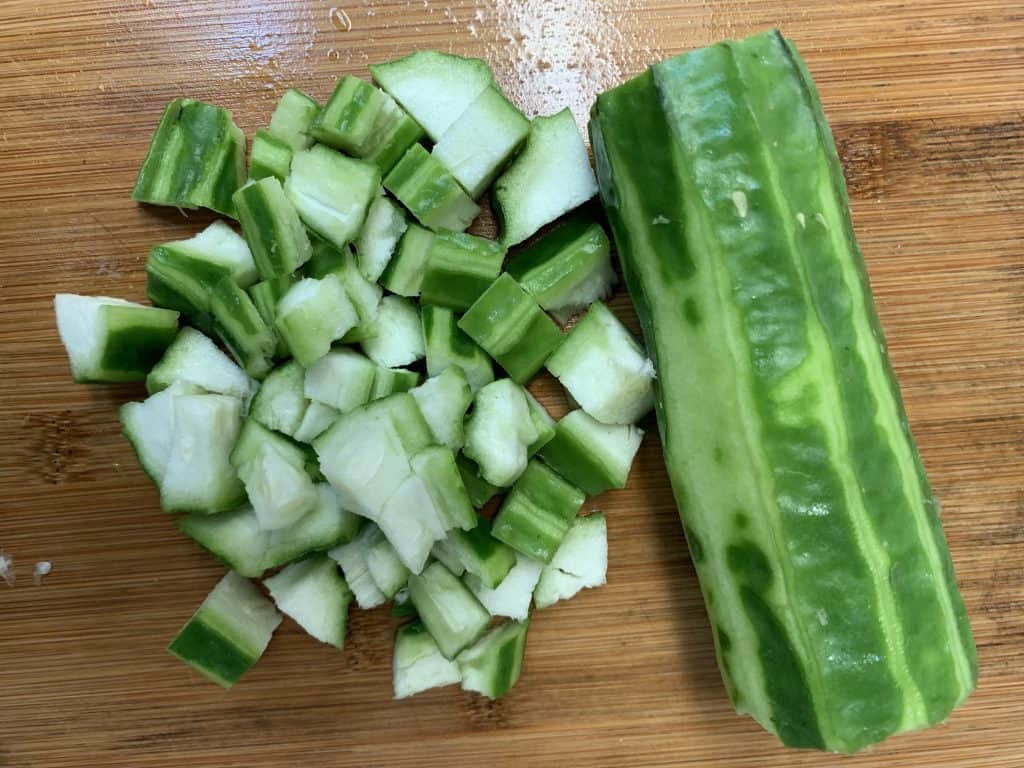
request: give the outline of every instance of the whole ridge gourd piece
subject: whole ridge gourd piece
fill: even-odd
[[[598,98],[590,127],[602,198],[657,372],[657,405],[667,464],[693,559],[707,600],[722,675],[737,711],[750,714],[788,745],[852,752],[894,734],[943,722],[976,686],[976,652],[933,497],[910,433],[852,227],[842,171],[814,85],[794,46],[775,31],[738,41],[722,43],[672,59]]]

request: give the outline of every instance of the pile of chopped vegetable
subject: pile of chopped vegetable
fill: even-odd
[[[61,294],[54,299],[58,325],[77,382],[145,381],[148,398],[121,407],[122,428],[181,530],[231,568],[171,643],[170,652],[223,686],[231,686],[259,659],[285,613],[319,641],[343,648],[350,602],[365,610],[391,601],[395,614],[414,617],[396,633],[393,692],[398,698],[454,683],[495,699],[519,678],[532,613],[606,581],[607,530],[602,513],[580,514],[586,495],[624,487],[643,433],[635,424],[653,408],[653,365],[622,323],[601,302],[615,283],[608,238],[600,223],[579,208],[598,192],[584,143],[569,110],[528,121],[501,92],[485,62],[434,52],[420,52],[370,68],[377,85],[344,76],[323,106],[298,90],[286,91],[265,129],[255,132],[246,171],[244,135],[225,109],[181,97],[167,106],[138,177],[133,199],[152,204],[212,210],[238,221],[242,233],[220,220],[190,238],[154,246],[145,265],[151,307],[112,298]],[[545,366],[580,406],[556,423],[525,386]],[[466,233],[487,190],[502,227],[497,240]],[[585,309],[570,331],[563,325]]]

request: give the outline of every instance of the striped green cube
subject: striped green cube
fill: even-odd
[[[283,619],[272,603],[248,580],[231,570],[214,588],[168,647],[168,651],[211,680],[228,689],[241,678],[263,654],[274,631]]]
[[[585,500],[585,494],[538,460],[533,460],[513,486],[494,520],[492,531],[493,536],[521,553],[541,562],[550,562]]]
[[[250,152],[249,178],[255,180],[270,176],[277,178],[280,182],[284,182],[289,173],[293,152],[292,146],[285,140],[276,136],[269,131],[261,129],[254,136]]]
[[[383,180],[385,188],[401,201],[423,226],[435,231],[444,229],[459,232],[466,229],[481,210],[466,193],[447,169],[420,144],[413,144]]]
[[[312,252],[311,243],[295,208],[285,194],[280,182],[274,176],[268,176],[242,187],[233,197],[243,232],[260,275],[265,279],[290,274],[309,260]]]
[[[561,344],[563,337],[561,330],[522,287],[507,273],[503,273],[476,301],[458,322],[460,328],[503,367],[513,380],[520,383],[526,382],[538,372],[548,358]]]
[[[278,340],[271,326],[266,323],[248,294],[230,278],[224,278],[214,288],[211,294],[211,312],[215,332],[247,373],[254,378],[261,379],[271,370],[273,358],[278,346]]]
[[[56,294],[54,304],[59,334],[68,355],[73,376],[77,382],[112,382],[144,380],[151,369],[160,359],[177,335],[179,314],[175,311],[145,306],[114,298]]]
[[[139,202],[190,209],[204,207],[229,216],[234,216],[233,195],[244,181],[245,165],[245,135],[235,124],[230,111],[202,102],[185,98],[176,98],[165,109],[137,178],[131,199]]]
[[[380,171],[370,163],[350,158],[322,144],[316,144],[309,149],[296,153],[293,157],[290,174],[283,189],[297,211],[304,225],[337,248],[343,248],[359,234],[371,202],[377,193],[380,183]]]
[[[496,241],[464,233],[443,231],[437,234],[431,243],[426,266],[420,288],[420,294],[422,302],[461,311],[468,309],[488,288],[499,275],[506,250]]]

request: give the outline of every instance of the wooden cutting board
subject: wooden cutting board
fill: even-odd
[[[510,766],[1024,766],[1024,384],[1024,210],[1024,16],[1018,0],[723,2],[536,0],[497,3],[246,0],[231,3],[149,0],[5,0],[0,11],[0,547],[17,559],[17,585],[0,588],[0,767],[115,766]],[[204,214],[140,208],[128,196],[163,104],[181,94],[229,106],[248,135],[266,122],[282,89],[294,84],[323,100],[337,77],[420,47],[486,57],[510,95],[532,114],[569,104],[582,122],[594,95],[661,57],[776,24],[799,44],[819,85],[849,175],[854,215],[914,431],[943,508],[948,536],[981,651],[980,690],[942,728],[898,738],[852,760],[783,749],[751,721],[733,714],[718,676],[704,610],[673,505],[656,435],[648,435],[627,489],[592,502],[607,511],[610,530],[609,585],[537,615],[530,636],[523,680],[497,704],[448,688],[394,704],[389,691],[393,622],[385,610],[354,612],[344,655],[316,643],[285,621],[265,657],[235,690],[225,694],[163,651],[223,569],[175,530],[118,431],[117,405],[142,394],[139,386],[88,387],[72,384],[51,313],[51,295],[61,290],[144,299],[143,261],[151,244],[190,235],[210,220]],[[542,380],[535,388],[555,412],[566,405],[556,386]],[[52,560],[54,571],[35,587],[30,572],[35,561]]]

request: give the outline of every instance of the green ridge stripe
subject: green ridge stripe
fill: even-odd
[[[642,326],[648,349],[658,369],[656,409],[668,467],[690,465],[685,473],[672,472],[673,491],[711,621],[732,639],[728,650],[716,644],[722,675],[743,693],[743,701],[733,698],[738,711],[751,713],[765,727],[774,731],[766,689],[767,671],[759,664],[758,639],[737,591],[727,589],[733,584],[717,534],[726,524],[722,510],[704,506],[715,494],[702,493],[702,483],[730,494],[737,506],[747,505],[755,495],[742,481],[739,466],[749,466],[749,460],[737,459],[735,472],[729,463],[711,461],[711,451],[688,458],[682,447],[690,443],[714,446],[719,436],[744,435],[743,428],[733,423],[738,414],[737,391],[713,366],[695,376],[689,361],[706,349],[705,339],[690,326],[676,338],[669,330],[683,317],[679,299],[689,293],[691,298],[712,296],[712,270],[695,268],[683,224],[682,191],[674,164],[661,155],[647,151],[646,146],[674,147],[650,71],[599,98],[597,118],[590,125],[603,202],[622,258],[623,271]],[[687,407],[714,392],[716,407],[693,409],[697,418],[691,418]],[[718,337],[719,317],[708,317],[705,333]],[[606,122],[613,128],[606,142],[602,124]],[[665,380],[676,382],[671,389],[661,389]],[[715,600],[711,585],[722,585]]]
[[[893,563],[908,564],[919,574],[920,541],[906,521],[914,512],[908,505],[891,447],[873,419],[878,406],[866,371],[857,356],[849,352],[857,345],[856,332],[850,322],[850,291],[839,275],[844,260],[836,257],[836,245],[813,236],[827,232],[815,221],[801,225],[795,217],[796,210],[813,210],[807,185],[792,185],[784,194],[775,157],[785,164],[786,174],[802,179],[827,178],[829,171],[818,162],[820,155],[808,153],[808,129],[812,130],[811,146],[819,145],[816,128],[807,116],[806,96],[795,81],[789,62],[779,60],[777,36],[755,38],[734,49],[734,58],[747,83],[746,100],[759,131],[763,134],[762,155],[781,215],[779,226],[797,260],[806,305],[815,309],[810,328],[822,364],[831,374],[819,377],[825,388],[819,409],[821,423],[833,427],[831,451],[861,543],[860,550],[870,568],[881,615],[878,623],[885,635],[890,668],[903,690],[904,716],[899,728],[918,727],[928,722],[921,693],[930,674],[920,674],[935,661],[933,654],[912,639],[927,635],[931,646],[945,634],[932,631],[926,616],[935,615],[934,588],[925,583],[910,591],[890,582]],[[756,71],[745,71],[747,47],[758,55]],[[849,265],[859,258],[845,247],[838,251]],[[873,491],[867,499],[862,488],[868,483]],[[778,121],[777,114],[787,115],[787,120]],[[770,141],[773,152],[764,151]]]
[[[678,140],[688,151],[677,158],[698,197],[698,219],[713,235],[698,242],[715,242],[722,268],[715,271],[723,307],[733,315],[728,342],[737,358],[737,384],[743,382],[747,401],[740,399],[749,419],[748,444],[754,467],[761,467],[767,505],[759,512],[773,519],[774,563],[781,570],[785,609],[790,613],[791,641],[801,646],[823,743],[844,749],[875,741],[899,727],[903,699],[887,665],[870,570],[857,548],[856,525],[845,502],[824,426],[804,412],[789,420],[774,401],[795,383],[807,388],[813,401],[819,372],[813,369],[805,303],[789,247],[779,230],[777,203],[758,182],[767,175],[758,155],[760,140],[744,102],[744,90],[730,46],[719,45],[655,66],[655,79]],[[776,701],[775,718],[807,707],[805,687],[780,690],[776,674],[768,675],[769,695]],[[816,621],[812,616],[827,609],[827,619]],[[861,717],[849,718],[850,708],[856,708]]]
[[[735,118],[726,111],[736,103],[718,96],[709,107],[703,101],[725,87],[729,77],[713,73],[723,71],[723,63],[706,60],[723,54],[721,47],[699,52],[702,56],[668,62],[681,72],[660,72],[676,81],[663,87],[657,68],[654,77],[661,97],[667,92],[692,96],[692,102],[684,108],[663,103],[667,120],[677,139],[670,144],[676,174],[690,183],[681,184],[687,231],[686,250],[707,263],[705,289],[694,294],[708,300],[705,309],[708,324],[718,328],[735,374],[727,381],[718,381],[717,392],[731,392],[729,406],[737,412],[731,433],[742,437],[729,448],[739,454],[735,463],[750,468],[774,466],[764,454],[766,426],[751,397],[755,366],[742,340],[746,329],[736,327],[743,319],[732,316],[735,304],[743,301],[740,286],[733,283],[734,276],[721,274],[728,268],[724,251],[738,245],[731,241],[707,254],[707,243],[720,241],[721,235],[708,220],[719,212],[708,210],[699,194],[700,183],[687,159],[720,154],[742,162],[742,154],[711,145],[714,140],[737,143],[737,137],[730,134]],[[777,606],[768,603],[764,595],[756,604],[742,591],[734,563],[716,582],[719,606],[735,586],[760,661],[763,689],[768,708],[751,710],[764,726],[776,732],[786,744],[793,738],[801,746],[823,746],[830,740],[811,689],[821,689],[821,672],[808,640],[789,608],[794,604],[792,575],[785,564],[785,531],[779,532],[779,522],[769,499],[775,498],[771,477],[765,478],[763,472],[751,472],[748,501],[753,511],[751,536],[756,532],[773,554],[765,559],[778,565],[782,579],[776,580]],[[708,535],[701,535],[701,549],[713,563],[727,553],[728,534],[716,533],[715,523],[723,526],[723,510],[711,508],[707,516]],[[789,658],[803,661],[800,674],[779,680],[774,662]],[[772,328],[801,328],[792,315],[786,318],[786,310],[799,312],[791,298]],[[692,507],[702,504],[703,494],[696,492],[680,503]],[[676,426],[686,423],[688,410],[684,402]],[[721,170],[705,168],[704,183]],[[765,288],[772,287],[768,276],[761,277]],[[727,209],[726,214],[734,218],[736,211]],[[733,177],[744,170],[733,168]],[[679,135],[688,125],[690,133]],[[732,657],[743,659],[749,652]],[[750,140],[740,129],[743,140]],[[731,194],[725,199],[732,206]]]
[[[887,474],[887,483],[876,484],[888,495],[882,503],[873,492],[874,522],[896,566],[889,575],[907,631],[907,655],[928,708],[928,722],[941,722],[976,684],[977,666],[975,646],[936,505],[909,430],[899,388],[884,351],[884,336],[870,292],[864,288],[868,277],[846,211],[848,199],[839,161],[817,94],[799,55],[777,34],[771,39],[788,59],[810,110],[818,145],[823,147],[832,185],[820,191],[817,201],[824,211],[825,226],[811,216],[801,231],[805,238],[829,239],[832,249],[848,249],[848,262],[854,270],[831,276],[833,281],[842,285],[850,299],[849,307],[837,307],[818,297],[819,313],[831,313],[830,321],[839,324],[846,320],[846,342],[835,342],[836,349],[850,348],[852,354],[839,360],[849,423],[858,423],[857,414],[865,425],[857,469],[867,478]],[[943,680],[940,674],[953,644],[960,646],[953,656],[956,680]],[[868,423],[863,414],[877,414],[882,424],[901,424],[901,433],[888,436],[882,435],[877,418]],[[938,613],[947,616],[943,632],[938,632],[930,617]],[[906,517],[913,521],[918,536],[907,536]],[[820,252],[809,242],[805,259]],[[945,588],[936,595],[936,580],[941,576]],[[870,388],[858,392],[857,383],[869,382]],[[902,507],[905,511],[901,521],[892,511]],[[823,295],[835,289],[825,285]]]

